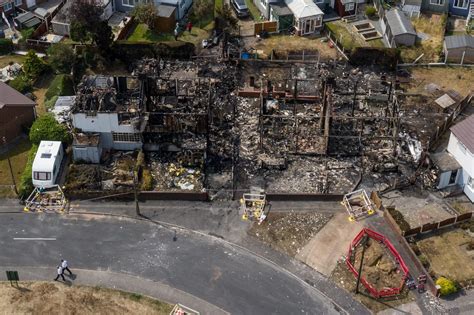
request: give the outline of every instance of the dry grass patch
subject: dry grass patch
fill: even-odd
[[[322,42],[320,38],[302,37],[298,36],[278,35],[273,35],[268,38],[261,41],[256,44],[254,48],[258,50],[262,50],[265,56],[270,56],[272,50],[280,52],[287,53],[291,51],[314,50],[318,50],[321,54],[322,59],[337,59],[337,50],[334,48],[330,48],[327,42]]]
[[[410,63],[412,62],[423,53],[424,55],[419,62],[436,62],[440,61],[440,54],[442,51],[444,36],[446,21],[446,15],[431,14],[433,15],[423,15],[418,18],[412,19],[412,23],[417,33],[423,33],[430,37],[429,38],[420,42],[416,46],[410,47],[403,47],[401,51],[401,57],[405,63]]]
[[[414,83],[411,84],[407,91],[412,93],[427,94],[425,86],[431,83],[438,85],[441,89],[445,90],[454,89],[459,92],[464,96],[469,94],[470,91],[474,91],[474,68],[452,67],[432,67],[430,68],[424,67],[411,68],[412,79]]]
[[[430,270],[434,272],[437,277],[442,276],[458,282],[462,285],[467,285],[474,282],[474,250],[469,250],[468,245],[474,241],[474,238],[465,231],[460,229],[456,229],[439,235],[432,236],[417,242],[417,244],[422,253],[427,256],[430,266]]]
[[[169,314],[172,308],[172,305],[139,295],[108,289],[78,286],[70,287],[61,283],[41,282],[20,282],[20,289],[11,287],[9,282],[2,282],[0,285],[0,295],[3,297],[0,300],[0,308],[3,314],[164,314]]]
[[[24,61],[26,57],[22,55],[6,55],[4,56],[0,56],[0,68],[3,68],[7,66],[11,63],[15,63],[23,64]]]
[[[13,175],[14,175],[16,184],[18,185],[20,181],[20,178],[27,162],[28,158],[28,154],[31,147],[31,144],[28,139],[22,139],[15,147],[8,152],[4,154],[0,155],[0,185],[13,185],[10,172],[7,157],[9,157],[12,165]],[[5,186],[0,189],[0,197],[15,197],[13,190]]]

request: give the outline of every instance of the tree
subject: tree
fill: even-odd
[[[71,22],[78,22],[87,28],[89,32],[92,32],[96,25],[97,24],[102,21],[102,16],[104,12],[104,8],[100,3],[100,1],[80,0],[74,0],[71,5],[69,9],[69,15],[71,19]]]
[[[158,17],[158,11],[154,3],[141,3],[137,5],[136,5],[132,12],[132,16],[140,23],[143,23],[147,25],[149,29],[154,29],[155,27],[155,23]]]
[[[92,35],[93,42],[97,45],[102,52],[104,52],[108,53],[113,42],[114,38],[114,36],[111,28],[108,24],[107,21],[103,21],[97,25],[95,31]]]
[[[41,116],[35,121],[31,127],[29,134],[30,141],[34,144],[38,145],[42,140],[57,141],[65,142],[65,143],[69,142],[71,138],[69,133],[66,127],[56,121],[52,114],[46,114]]]
[[[90,39],[89,33],[87,27],[81,22],[77,21],[73,21],[70,25],[70,38],[74,41],[78,42],[83,43]]]
[[[218,21],[219,26],[218,27],[222,30],[229,33],[236,30],[238,25],[238,21],[233,14],[230,8],[227,4],[223,4],[223,6],[222,7],[217,9],[216,11],[219,18]]]
[[[48,55],[49,63],[54,70],[58,73],[64,73],[69,74],[75,61],[75,54],[73,50],[70,45],[60,44],[62,43],[58,43],[52,45],[47,51]]]
[[[34,50],[30,50],[27,54],[23,65],[23,70],[25,77],[33,81],[37,79],[42,73],[42,72],[46,70],[46,65],[43,60],[38,57]]]
[[[193,3],[192,14],[193,20],[198,21],[198,25],[201,29],[202,25],[202,22],[206,20],[210,16],[214,9],[214,2],[210,0],[200,0]]]
[[[73,26],[73,33],[72,31],[73,40],[78,40],[82,42],[92,37],[93,42],[103,51],[108,51],[113,41],[113,35],[112,30],[108,23],[101,18],[104,12],[104,8],[99,1],[81,0],[74,0],[69,10],[69,15],[71,19],[71,26]]]

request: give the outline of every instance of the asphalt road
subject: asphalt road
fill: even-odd
[[[234,314],[330,314],[337,313],[337,307],[323,295],[278,267],[250,253],[205,235],[179,230],[175,236],[174,231],[148,222],[117,218],[97,218],[48,215],[14,214],[3,214],[0,218],[0,266],[56,266],[60,258],[64,257],[68,259],[72,268],[103,270],[131,274],[164,283],[198,297]],[[32,240],[27,238],[46,238],[51,240]]]

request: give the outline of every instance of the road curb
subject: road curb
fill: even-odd
[[[132,216],[121,214],[102,213],[98,212],[76,211],[72,211],[67,215],[90,215],[118,217],[135,220],[143,221],[156,224],[166,228],[178,229],[197,234],[198,235],[211,238],[214,240],[248,253],[272,266],[276,269],[295,279],[309,289],[314,290],[333,305],[336,311],[346,314],[350,313],[348,311],[320,290],[299,277],[295,274],[285,268],[282,267],[275,262],[243,246],[226,240],[220,237],[211,234],[189,229],[185,227],[170,223]]]
[[[131,293],[136,293],[171,304],[175,304],[179,303],[200,311],[202,314],[230,314],[230,313],[204,300],[186,292],[170,286],[164,283],[147,279],[123,272],[113,272],[100,270],[96,270],[72,268],[73,274],[77,276],[74,280],[70,280],[64,285],[71,285],[76,282],[79,285],[92,286],[98,286]],[[4,270],[19,270],[20,282],[39,281],[51,281],[56,273],[56,268],[40,266],[41,267],[21,266],[23,267],[0,266]]]

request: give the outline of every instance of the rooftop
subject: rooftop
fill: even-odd
[[[405,34],[411,34],[416,35],[416,32],[413,27],[409,19],[399,9],[393,9],[386,12],[386,18],[390,26],[391,32],[394,36]]]
[[[450,128],[451,131],[456,137],[470,152],[474,153],[474,113],[467,118]]]
[[[33,170],[38,170],[45,171],[52,170],[56,157],[59,153],[61,149],[61,141],[41,141],[33,163]]]
[[[0,110],[5,106],[16,106],[14,107],[23,106],[35,106],[36,104],[35,102],[3,82],[0,82]]]
[[[445,39],[445,44],[447,49],[451,49],[468,47],[474,49],[474,37],[470,35],[465,34],[463,35],[458,35],[446,36]]]
[[[291,11],[292,11],[296,18],[304,18],[312,16],[322,15],[324,14],[320,8],[311,0],[285,0],[286,5],[288,6]]]

